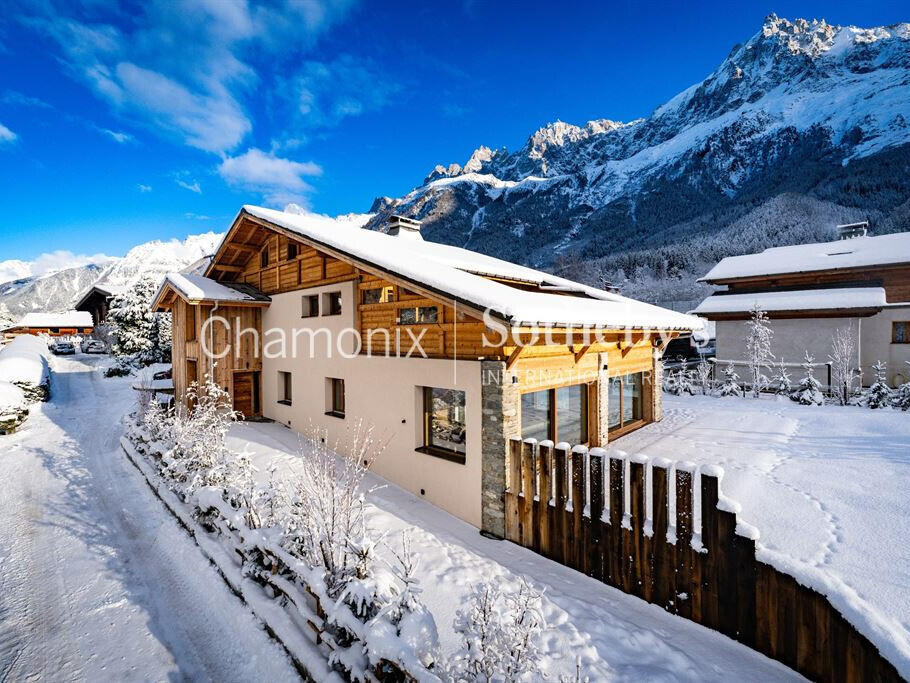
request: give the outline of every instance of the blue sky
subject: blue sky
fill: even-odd
[[[6,0],[0,23],[0,259],[41,259],[42,267],[83,261],[97,254],[119,255],[142,241],[224,229],[243,202],[283,206],[291,200],[325,214],[366,211],[376,195],[398,196],[415,187],[436,163],[464,162],[477,145],[518,148],[537,127],[557,119],[580,124],[592,118],[637,119],[710,72],[735,45],[755,33],[770,10],[784,17],[823,17],[833,23],[873,26],[909,20],[906,2],[610,2],[581,3],[487,2],[371,2],[308,0],[257,2],[155,0],[114,3],[103,0]]]

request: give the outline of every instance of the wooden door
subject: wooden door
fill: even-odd
[[[250,417],[254,415],[254,373],[250,372],[243,372],[233,374],[233,401],[234,409],[242,413],[244,417]]]

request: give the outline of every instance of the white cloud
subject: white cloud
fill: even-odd
[[[153,190],[152,186],[144,184],[138,184],[138,188],[141,193],[149,193]]]
[[[148,0],[124,22],[115,8],[105,3],[70,3],[65,0],[47,0],[32,5],[31,15],[19,18],[25,25],[51,38],[59,47],[60,56],[71,74],[89,87],[120,116],[148,126],[202,150],[222,154],[235,149],[252,129],[251,117],[242,103],[249,95],[260,99],[262,82],[248,61],[253,56],[275,65],[298,59],[326,30],[346,16],[354,0],[239,0],[235,3],[222,0]]]
[[[0,143],[11,142],[15,141],[18,136],[9,129],[2,124],[0,124]]]
[[[195,180],[188,182],[178,178],[174,180],[177,184],[177,185],[194,193],[201,194],[202,192],[199,182]]]
[[[70,268],[78,267],[90,264],[103,264],[111,261],[112,257],[99,253],[90,255],[84,254],[77,254],[68,250],[55,250],[57,251],[43,253],[32,261],[14,260],[0,261],[0,282],[29,277],[39,277]]]
[[[305,193],[311,191],[311,187],[303,178],[307,176],[317,176],[322,174],[321,166],[312,162],[299,162],[279,157],[256,148],[251,148],[241,155],[224,159],[218,168],[219,175],[231,185],[246,190],[262,193],[269,204],[277,206],[293,202],[306,203]]]
[[[310,61],[304,63],[300,71],[286,90],[295,97],[298,124],[308,128],[329,127],[337,125],[345,118],[380,109],[387,105],[394,94],[400,90],[400,86],[387,80],[372,63],[349,55],[342,55],[330,62]]]
[[[99,131],[111,137],[112,139],[121,144],[131,141],[133,139],[131,135],[122,132],[110,130],[111,129],[100,128]]]
[[[183,214],[186,219],[204,221],[211,220],[211,216],[189,212]]]

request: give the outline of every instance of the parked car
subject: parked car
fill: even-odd
[[[51,347],[51,351],[56,355],[73,355],[76,353],[75,346],[72,342],[56,342]]]
[[[86,340],[81,345],[81,349],[83,353],[90,354],[101,354],[106,353],[106,347],[104,343],[98,340]]]

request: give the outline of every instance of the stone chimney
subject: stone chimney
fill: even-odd
[[[389,219],[389,227],[388,234],[395,237],[422,240],[421,229],[421,222],[405,216],[397,215],[392,215]]]

